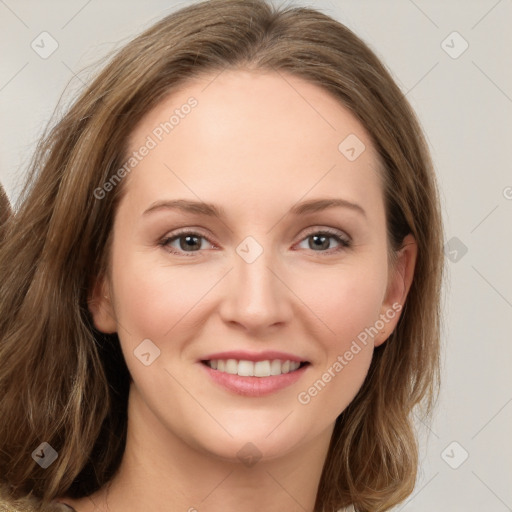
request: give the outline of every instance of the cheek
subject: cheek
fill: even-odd
[[[376,261],[372,264],[348,265],[318,271],[308,279],[297,280],[295,287],[297,294],[308,308],[316,314],[319,323],[324,326],[326,335],[324,341],[330,350],[342,350],[348,342],[366,328],[372,326],[379,317],[379,313],[384,296],[387,276],[385,268]]]
[[[332,422],[351,402],[361,387],[367,374],[373,355],[373,338],[376,334],[375,323],[378,319],[387,279],[386,269],[375,261],[373,265],[350,266],[340,267],[338,272],[331,268],[324,276],[317,274],[314,280],[314,287],[303,283],[297,293],[318,318],[317,323],[326,327],[321,330],[323,336],[317,335],[316,342],[321,348],[322,357],[314,371],[297,396],[297,400],[307,413]]]
[[[201,310],[201,301],[206,305],[216,293],[211,289],[218,285],[226,269],[202,267],[198,265],[162,265],[162,255],[156,253],[150,256],[136,253],[132,256],[122,257],[120,252],[114,252],[112,277],[116,300],[115,305],[117,319],[121,328],[138,338],[162,339],[173,329],[179,331],[181,322],[187,323],[192,316],[197,316]],[[384,294],[386,281],[386,269],[375,258],[362,258],[355,264],[342,264],[338,266],[318,265],[311,264],[290,269],[280,275],[294,293],[284,299],[295,303],[295,308],[303,310],[302,319],[296,319],[300,324],[307,318],[318,324],[326,337],[321,341],[333,350],[342,350],[345,343],[376,322]],[[211,297],[204,297],[209,291],[213,291]]]
[[[210,288],[220,279],[210,272],[201,271],[192,265],[162,265],[162,255],[156,253],[152,255],[136,254],[132,257],[117,258],[117,268],[115,252],[113,264],[114,271],[112,277],[116,300],[115,308],[117,319],[120,325],[133,339],[148,338],[160,343],[172,330],[179,331],[183,321],[185,324],[189,316],[200,311],[201,301]]]

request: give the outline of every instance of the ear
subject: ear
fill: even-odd
[[[374,342],[374,346],[378,346],[385,342],[394,330],[397,324],[405,304],[406,299],[413,280],[414,272],[417,256],[418,247],[413,235],[409,234],[404,238],[402,246],[397,255],[397,260],[394,268],[390,274],[388,281],[388,285],[380,313],[380,319],[385,325],[375,337]]]
[[[88,307],[93,319],[94,326],[100,331],[106,333],[112,333],[117,332],[117,325],[115,313],[111,301],[110,287],[106,277],[102,276],[94,282],[88,301]]]

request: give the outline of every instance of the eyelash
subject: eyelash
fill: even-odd
[[[328,228],[324,228],[324,229],[308,233],[301,241],[301,242],[314,235],[326,236],[334,239],[340,244],[337,248],[326,250],[328,251],[311,251],[314,252],[318,252],[321,254],[330,255],[342,251],[351,247],[352,246],[352,242],[348,236],[346,238],[337,231],[332,230]],[[174,241],[177,240],[186,235],[193,236],[204,239],[213,245],[214,245],[208,238],[200,233],[184,229],[162,239],[159,243],[159,245],[167,249],[172,254],[180,256],[192,257],[202,250],[187,252],[172,250],[169,249],[169,244]]]

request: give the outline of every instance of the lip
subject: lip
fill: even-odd
[[[211,354],[204,357],[199,361],[222,359],[227,360],[227,359],[246,360],[255,362],[267,360],[274,360],[278,359],[284,361],[288,360],[301,363],[302,362],[308,362],[295,355],[287,353],[275,351],[252,352],[242,351],[229,351],[225,352],[220,352]]]
[[[293,384],[299,380],[310,365],[307,364],[289,373],[279,375],[264,377],[247,377],[225,373],[211,368],[205,364],[200,362],[199,364],[212,380],[216,384],[236,394],[249,397],[263,397],[274,393]],[[261,359],[259,354],[252,357],[258,357],[258,359],[247,359],[247,354],[242,357],[229,357],[233,359],[243,359],[256,361],[268,359],[267,355]],[[212,357],[212,359],[223,359],[227,353],[223,353],[221,357]],[[285,359],[299,361],[297,358],[291,359],[287,355]],[[273,357],[273,359],[284,359],[279,357]],[[241,354],[238,352],[233,352],[232,354]]]

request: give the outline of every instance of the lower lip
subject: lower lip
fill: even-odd
[[[265,377],[246,377],[214,370],[205,364],[199,363],[216,383],[228,390],[239,395],[254,397],[262,397],[276,392],[297,382],[302,376],[309,365],[305,365],[294,371],[284,374]]]

